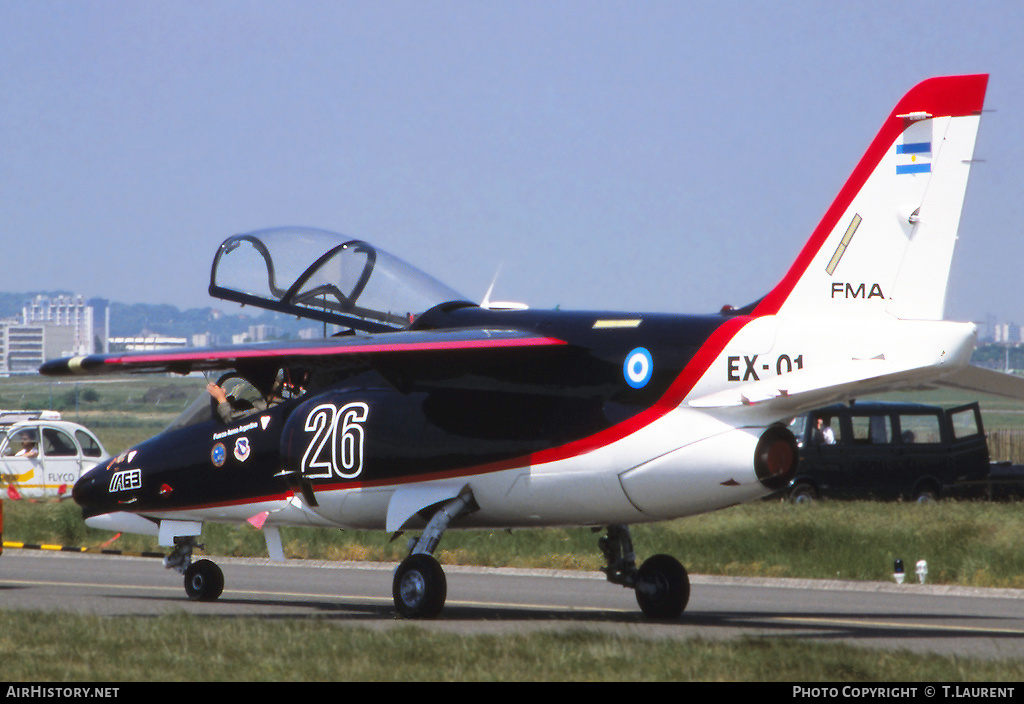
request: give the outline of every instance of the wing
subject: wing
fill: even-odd
[[[224,370],[256,365],[319,364],[349,364],[365,362],[371,365],[378,358],[392,362],[397,358],[426,354],[562,346],[568,344],[562,340],[517,330],[483,329],[457,329],[434,331],[404,331],[303,341],[295,341],[222,347],[130,352],[118,354],[76,356],[48,361],[38,369],[42,375],[60,376],[171,372],[185,374],[195,371]]]

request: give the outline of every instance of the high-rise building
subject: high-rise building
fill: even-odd
[[[68,295],[49,296],[39,295],[23,304],[21,319],[13,318],[0,321],[0,374],[34,373],[44,361],[59,357],[107,352],[108,346],[109,313],[105,301],[99,301],[102,305],[98,315],[96,306],[87,304],[82,296]]]
[[[43,351],[47,359],[57,356],[91,354],[96,351],[94,316],[94,308],[86,304],[82,295],[64,295],[52,296],[39,295],[24,304],[22,315],[22,323],[26,325],[35,324],[44,324],[72,330],[69,349],[56,350],[56,344],[66,344],[65,340],[55,341]]]

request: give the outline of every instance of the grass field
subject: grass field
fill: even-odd
[[[385,681],[394,682],[455,681],[459,682],[592,681],[639,682],[668,681],[805,683],[810,682],[876,683],[952,682],[1015,683],[1024,678],[1024,661],[985,661],[807,643],[787,638],[720,640],[647,639],[582,630],[496,635],[453,635],[409,625],[381,630],[332,624],[328,619],[265,620],[244,618],[221,619],[180,614],[143,619],[118,619],[0,611],[5,623],[0,635],[5,682],[130,682]]]

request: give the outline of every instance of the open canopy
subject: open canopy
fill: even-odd
[[[338,234],[322,230],[291,227],[259,231],[232,236],[221,244],[213,261],[209,293],[215,297],[371,332],[405,329],[426,310],[442,303],[465,300],[463,296],[407,263],[363,241],[349,240]]]

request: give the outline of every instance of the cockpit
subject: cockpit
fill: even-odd
[[[288,227],[234,235],[219,246],[212,264],[209,292],[215,297],[340,326],[348,331],[391,332],[409,328],[424,312],[446,303],[466,301],[463,296],[402,260],[363,241],[347,239],[338,234],[318,229]],[[311,374],[306,364],[264,360],[247,363],[221,376],[212,386],[221,388],[234,413],[239,417],[270,407],[272,398],[282,401],[300,397]],[[167,429],[175,430],[224,416],[212,391],[197,398]]]
[[[289,227],[235,235],[222,242],[213,261],[209,291],[211,296],[368,332],[394,331],[409,327],[421,313],[442,303],[465,300],[463,296],[402,260],[361,240],[346,240],[343,236],[323,230]]]

